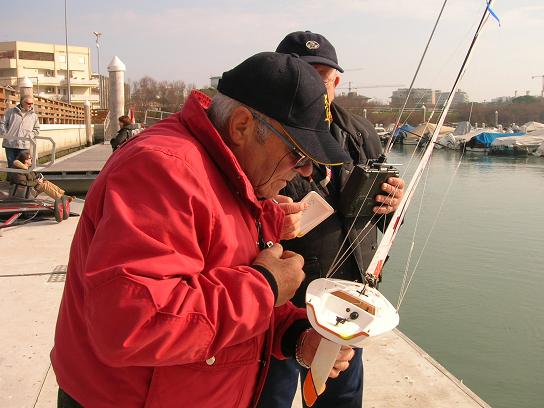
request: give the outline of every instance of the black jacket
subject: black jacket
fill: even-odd
[[[306,278],[292,300],[298,306],[303,307],[305,303],[305,294],[307,286],[314,279],[325,276],[346,236],[353,219],[348,219],[336,212],[303,237],[282,242],[284,248],[294,251],[302,255],[305,260],[304,270],[306,274]],[[350,155],[356,164],[364,164],[369,159],[378,158],[382,152],[382,147],[378,136],[372,125],[368,120],[350,113],[334,103],[330,107],[333,119],[331,126],[331,133]],[[322,166],[314,166],[312,177],[308,179],[298,176],[293,179],[281,193],[299,201],[308,193],[313,190],[317,192],[326,199],[333,208],[337,209],[341,189],[353,165],[353,163],[332,167],[332,180],[324,188],[319,183],[326,175],[326,169]],[[333,276],[334,278],[363,281],[362,275],[375,252],[377,245],[377,228],[373,227],[359,235],[359,240],[364,236],[362,241]],[[342,253],[349,246],[349,242],[357,236],[368,219],[360,219],[350,233],[348,241],[344,244]]]
[[[110,143],[112,147],[113,151],[115,151],[118,147],[124,143],[133,136],[134,132],[138,127],[134,124],[130,124],[125,126],[120,129],[115,137],[111,139]]]
[[[23,186],[32,187],[36,187],[38,184],[38,177],[39,177],[38,173],[32,171],[28,173],[23,173],[7,172],[7,179],[11,184],[15,184]],[[28,166],[27,166],[19,160],[15,160],[12,165],[11,168],[22,170],[28,170]]]

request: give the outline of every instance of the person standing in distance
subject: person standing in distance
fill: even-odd
[[[19,154],[26,150],[30,150],[30,139],[38,135],[40,128],[37,114],[33,111],[34,100],[32,96],[29,95],[22,97],[20,104],[6,111],[4,116],[0,121],[0,136],[4,138],[1,146],[4,147],[7,161],[7,167],[11,167]]]
[[[311,177],[296,176],[281,193],[299,202],[309,191],[316,191],[336,209],[339,202],[340,192],[353,165],[366,163],[368,159],[377,159],[382,153],[381,142],[371,123],[364,118],[351,114],[334,102],[335,90],[340,82],[340,74],[343,70],[338,63],[335,47],[323,36],[309,31],[299,31],[288,34],[279,44],[276,51],[287,54],[295,54],[313,66],[323,79],[331,106],[332,122],[329,130],[353,161],[340,167],[314,165]],[[303,237],[283,242],[284,247],[301,254],[305,260],[304,270],[307,276],[291,301],[300,307],[304,307],[306,288],[312,280],[325,276],[347,234],[349,242],[360,241],[353,252],[334,275],[335,278],[361,282],[365,279],[363,275],[377,247],[377,226],[369,226],[366,231],[361,231],[368,219],[359,220],[348,235],[353,218],[344,218],[337,210],[335,213]],[[258,408],[291,408],[296,391],[299,375],[303,384],[307,370],[295,361],[273,359]],[[329,379],[326,390],[317,400],[313,407],[322,408],[353,408],[362,406],[363,378],[362,349],[356,349],[356,353],[347,370],[334,379]],[[374,207],[374,213],[384,215],[377,223],[382,229],[385,225],[385,215],[395,211],[403,195],[404,183],[403,179],[391,177],[382,187],[384,193],[375,199],[383,205]]]

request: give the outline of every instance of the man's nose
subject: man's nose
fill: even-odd
[[[312,161],[308,161],[305,165],[299,168],[295,168],[294,170],[302,176],[305,177],[309,177],[312,173],[313,165]]]

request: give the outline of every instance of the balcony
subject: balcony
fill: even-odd
[[[17,67],[16,63],[16,59],[8,58],[4,58],[0,59],[0,67],[1,69],[12,68],[12,69]]]
[[[89,79],[71,78],[70,81],[70,85],[71,87],[75,86],[90,87],[97,87],[99,86],[98,81],[97,79]],[[65,86],[67,86],[67,80],[63,79],[60,80],[60,85],[64,87]]]
[[[29,77],[33,83],[34,85],[45,86],[59,86],[61,82],[61,78],[57,77],[51,76],[38,75],[36,84],[36,77]]]
[[[94,102],[98,103],[99,99],[98,95],[92,95],[76,94],[72,94],[71,97],[71,103],[83,103],[86,101],[88,101],[92,103]],[[68,99],[66,95],[62,95],[60,99],[60,100],[64,102],[68,102]]]

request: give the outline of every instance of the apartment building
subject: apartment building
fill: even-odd
[[[424,105],[428,106],[435,105],[437,101],[437,96],[440,91],[435,91],[431,89],[423,88],[413,88],[410,95],[407,105],[409,107],[421,108]],[[392,92],[391,103],[392,106],[402,106],[408,94],[409,88],[400,88]]]
[[[424,105],[428,107],[443,106],[449,95],[449,92],[443,92],[440,90],[435,90],[427,88],[413,88],[410,94],[407,106],[410,107],[420,108]],[[402,106],[408,94],[408,88],[400,88],[392,92],[391,103],[392,106]],[[469,102],[469,98],[467,93],[458,89],[455,93],[452,102],[452,106]]]
[[[452,100],[452,106],[463,104],[471,102],[467,93],[458,89],[455,93]],[[439,95],[437,101],[437,105],[439,106],[443,106],[446,102],[446,101],[450,94],[450,92],[442,92],[438,91]]]
[[[0,42],[0,85],[16,87],[22,78],[27,77],[31,80],[34,86],[34,93],[42,97],[68,102],[68,81],[70,86],[70,97],[71,103],[81,105],[88,100],[94,108],[99,106],[98,78],[92,76],[91,52],[89,47],[68,46],[68,59],[65,45],[15,41],[10,42]]]

